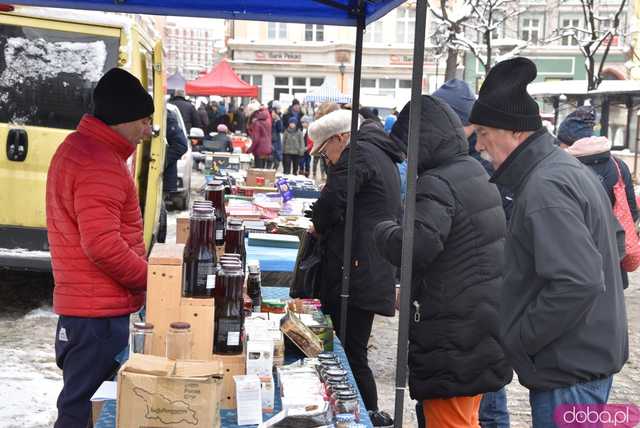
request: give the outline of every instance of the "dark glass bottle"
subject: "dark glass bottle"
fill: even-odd
[[[223,182],[215,180],[206,186],[205,191],[205,196],[206,200],[211,201],[215,210],[215,223],[216,228],[215,243],[218,246],[224,245],[225,241],[226,212],[224,202],[225,188]]]
[[[183,267],[183,288],[182,293],[183,297],[206,298],[213,297],[216,283],[217,261],[213,236],[215,229],[213,209],[209,207],[195,206],[191,214],[189,236],[185,245]]]
[[[236,219],[230,219],[227,226],[225,240],[225,253],[231,253],[240,255],[242,262],[244,266],[246,255],[244,237],[244,230],[243,221]]]
[[[241,354],[243,350],[242,334],[244,321],[243,302],[243,291],[244,275],[239,264],[224,264],[218,277],[218,283],[215,289],[215,296],[214,329],[215,333],[213,351],[214,353],[231,355],[236,354]]]
[[[261,276],[259,262],[257,261],[249,261],[247,265],[249,273],[247,284],[247,293],[252,301],[253,312],[261,312],[261,303],[262,299],[261,290]]]

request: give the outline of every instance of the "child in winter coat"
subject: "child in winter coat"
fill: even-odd
[[[283,170],[284,174],[290,174],[297,175],[301,157],[305,154],[306,149],[302,132],[297,127],[298,122],[296,118],[291,117],[288,122],[288,127],[283,134]]]
[[[313,146],[313,142],[308,135],[308,129],[311,119],[309,116],[304,116],[301,121],[303,128],[303,137],[305,144],[305,151],[303,155],[300,160],[300,173],[308,177],[310,176],[311,159],[310,152]]]

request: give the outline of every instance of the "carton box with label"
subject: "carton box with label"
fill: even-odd
[[[219,361],[173,361],[162,357],[138,354],[132,354],[130,358],[121,368],[118,374],[117,428],[138,428],[154,426],[170,426],[174,428],[203,428],[220,427],[220,400],[222,381],[222,367]]]

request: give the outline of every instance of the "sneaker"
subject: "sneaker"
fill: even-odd
[[[368,414],[373,426],[376,427],[393,427],[394,424],[393,420],[389,414],[383,411],[378,410],[376,411],[368,411]]]

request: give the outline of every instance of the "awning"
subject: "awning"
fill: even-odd
[[[253,86],[242,80],[238,76],[233,70],[226,59],[222,59],[211,71],[195,80],[186,82],[185,91],[188,95],[196,95],[207,96],[212,95],[227,96],[258,97],[258,86]]]
[[[330,101],[342,104],[351,103],[352,97],[348,95],[342,94],[336,87],[325,82],[322,85],[312,92],[304,96],[304,102],[315,102],[319,103],[323,102]]]
[[[349,26],[357,26],[357,16],[354,12],[357,2],[352,0],[298,0],[288,6],[284,6],[282,2],[258,0],[240,0],[234,1],[222,0],[83,0],[18,0],[10,3],[38,6],[106,11],[123,13],[197,17],[204,18],[218,18],[236,20],[253,20],[283,22],[308,23]],[[380,18],[407,0],[365,0],[365,25]]]

